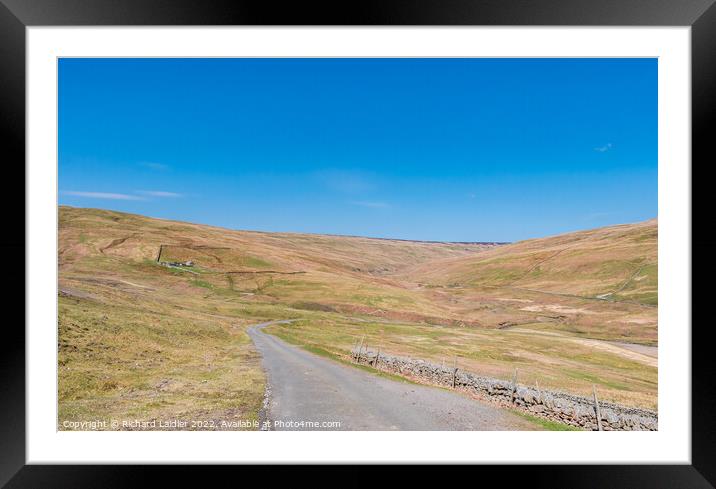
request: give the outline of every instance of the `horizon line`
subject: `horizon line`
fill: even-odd
[[[654,220],[658,221],[658,216],[640,221],[612,224],[590,228],[581,229],[543,236],[539,236],[513,241],[499,241],[495,240],[475,241],[426,240],[422,239],[398,238],[369,236],[346,234],[311,232],[283,231],[268,231],[245,229],[230,228],[225,226],[160,217],[115,210],[114,209],[97,207],[80,207],[58,203],[58,212],[61,207],[65,207],[75,209],[96,210],[143,217],[153,219],[224,229],[229,231],[259,233],[266,234],[282,234],[305,235],[336,237],[392,241],[410,242],[432,244],[484,245],[507,245],[535,239],[542,239],[560,236],[568,234],[605,228],[614,227],[644,223]]]

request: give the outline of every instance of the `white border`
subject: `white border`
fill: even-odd
[[[30,27],[27,33],[27,333],[27,463],[123,463],[146,462],[164,463],[303,462],[411,462],[550,463],[690,463],[690,268],[690,29],[680,27],[658,28],[485,28],[463,27],[417,28],[384,27],[370,28],[186,28],[76,28]],[[56,204],[57,83],[56,58],[64,56],[240,56],[481,57],[659,57],[659,431],[598,434],[587,432],[354,432],[56,432]]]

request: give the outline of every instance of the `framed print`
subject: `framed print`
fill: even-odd
[[[9,487],[69,485],[76,487],[132,483],[127,470],[107,464],[529,464],[523,475],[553,486],[546,474],[557,474],[568,487],[710,487],[714,483],[713,394],[706,328],[693,318],[693,298],[707,291],[692,287],[692,252],[706,276],[710,241],[694,233],[693,216],[707,213],[707,201],[693,199],[693,169],[713,155],[706,128],[712,116],[716,9],[708,2],[660,5],[535,2],[518,8],[472,3],[363,6],[350,18],[316,8],[272,11],[249,2],[194,6],[5,1],[2,7],[3,121],[12,168],[25,182],[25,232],[11,232],[6,254],[25,257],[25,330],[15,327],[6,342],[2,480]],[[21,260],[7,259],[11,277]]]

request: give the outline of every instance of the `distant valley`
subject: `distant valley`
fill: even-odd
[[[63,207],[59,208],[59,420],[85,419],[97,415],[151,419],[180,415],[222,420],[259,418],[266,382],[260,355],[246,330],[252,324],[283,319],[295,321],[273,324],[264,331],[304,349],[337,358],[348,358],[358,339],[385,353],[442,362],[458,362],[462,369],[508,380],[517,367],[523,382],[587,396],[595,385],[604,400],[639,407],[657,409],[658,222],[654,220],[511,243],[447,243],[322,235],[237,231],[103,210]],[[475,230],[475,236],[489,236],[488,230]]]

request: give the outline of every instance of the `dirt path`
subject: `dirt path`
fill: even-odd
[[[248,332],[262,356],[263,365],[268,375],[267,399],[265,416],[276,430],[509,430],[537,430],[538,426],[512,413],[446,390],[389,379],[315,355],[261,331],[263,327],[283,321],[274,321],[249,327]],[[328,426],[321,423],[337,423]],[[308,426],[307,422],[317,424]]]
[[[615,300],[603,295],[594,297],[572,294],[556,292],[544,291],[535,289],[509,286],[485,286],[485,288],[502,289],[508,289],[526,292],[562,297],[573,298],[588,301],[597,301],[610,302],[624,304],[630,304],[647,308],[656,308],[659,306],[652,304],[648,304],[627,300]]]
[[[620,285],[617,289],[611,292],[602,294],[595,296],[600,299],[607,299],[610,297],[620,293],[623,290],[638,276],[647,265],[642,265],[637,268],[637,270],[630,275],[625,282]]]
[[[118,246],[122,244],[129,239],[134,237],[137,235],[131,235],[123,238],[119,238],[112,241],[106,246],[99,249],[99,251],[103,254],[105,254],[105,251]]]
[[[631,343],[617,342],[615,341],[611,343],[619,347],[625,348],[650,357],[658,358],[658,347],[654,346],[650,346]]]
[[[584,346],[610,353],[654,368],[658,367],[658,347],[649,346],[630,343],[618,342],[585,338],[576,337],[564,335],[557,332],[535,330],[523,328],[513,328],[509,330],[514,332],[541,335],[552,336]]]

